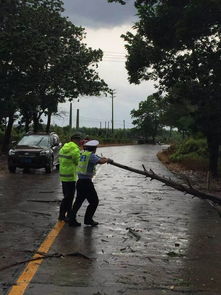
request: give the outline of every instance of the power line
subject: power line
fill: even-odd
[[[108,55],[121,57],[125,57],[125,53],[116,52],[110,51],[103,51],[104,55]]]
[[[104,51],[103,61],[118,62],[125,62],[126,60],[125,54],[120,52],[108,51]]]

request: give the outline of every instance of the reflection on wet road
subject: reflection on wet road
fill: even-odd
[[[98,227],[89,227],[71,228],[65,225],[49,252],[67,254],[79,252],[86,255],[89,259],[79,256],[45,259],[37,273],[24,293],[29,295],[46,294],[54,295],[67,294],[105,295],[124,294],[129,295],[188,294],[219,295],[221,288],[220,276],[221,262],[220,256],[221,228],[220,219],[217,214],[207,203],[179,192],[156,181],[151,181],[140,175],[109,165],[103,165],[99,170],[94,182],[101,202],[96,212],[96,218],[100,223]],[[2,222],[0,228],[0,237],[2,258],[1,264],[6,265],[13,261],[18,261],[31,256],[30,251],[36,250],[46,234],[53,226],[57,220],[59,201],[62,197],[58,175],[55,171],[50,175],[39,172],[25,175],[21,173],[0,178],[1,186],[0,197],[2,210],[0,214]],[[162,146],[139,145],[131,146],[100,148],[98,152],[122,164],[142,170],[142,165],[160,175],[175,177],[156,159],[156,153]],[[0,273],[1,287],[0,294],[6,294],[9,287],[21,271],[23,267],[15,267]],[[80,209],[78,220],[82,223],[86,204]]]

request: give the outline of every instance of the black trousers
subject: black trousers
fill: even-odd
[[[78,211],[82,205],[85,199],[88,201],[89,205],[88,205],[85,213],[84,222],[89,222],[91,221],[99,203],[99,201],[97,193],[94,187],[94,185],[91,179],[78,179],[76,187],[77,189],[77,196],[73,205],[73,208],[71,214],[71,218],[75,219]]]
[[[60,219],[64,219],[67,213],[67,217],[70,217],[70,213],[72,208],[73,199],[74,199],[75,190],[76,182],[72,181],[70,182],[62,182],[62,189],[64,198],[63,199],[60,206],[60,210],[59,217]]]

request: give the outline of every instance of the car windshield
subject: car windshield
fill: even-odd
[[[24,136],[18,143],[18,145],[22,145],[34,147],[42,147],[40,148],[50,147],[50,137],[47,135],[27,135],[29,136]]]

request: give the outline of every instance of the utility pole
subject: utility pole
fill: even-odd
[[[104,133],[105,139],[107,134],[107,133],[106,129],[107,131],[107,122],[105,120]]]
[[[109,137],[109,124],[110,122],[108,120],[107,125],[106,136]]]
[[[114,89],[109,93],[111,93],[112,103],[112,135],[114,131],[114,98],[116,97],[115,94],[116,94],[116,90]]]
[[[72,103],[70,103],[70,107],[69,118],[69,125],[71,131],[72,128]]]
[[[77,109],[76,120],[76,131],[80,130],[79,129],[79,109]]]

